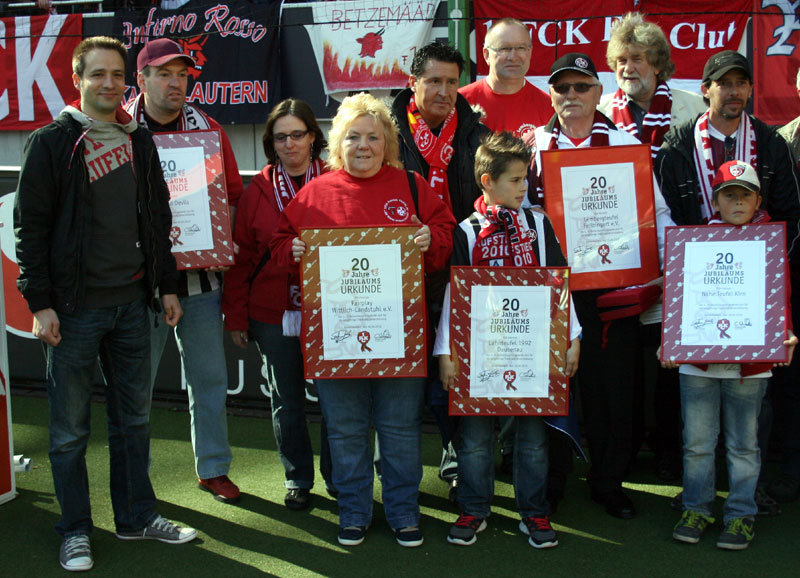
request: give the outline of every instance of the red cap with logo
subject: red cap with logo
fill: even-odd
[[[140,72],[148,66],[158,67],[178,58],[185,60],[187,66],[195,67],[195,61],[189,56],[184,54],[179,44],[167,38],[160,38],[147,42],[139,53],[137,59],[137,70]]]
[[[737,160],[733,160],[725,163],[719,168],[715,175],[712,183],[713,191],[716,192],[726,187],[734,185],[741,186],[756,193],[760,192],[760,183],[755,170],[749,163]]]

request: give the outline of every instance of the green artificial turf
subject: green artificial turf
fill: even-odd
[[[104,405],[92,405],[92,436],[87,455],[95,529],[91,539],[96,563],[92,573],[97,576],[167,576],[216,577],[270,575],[291,577],[320,575],[340,577],[447,576],[639,577],[798,576],[798,504],[783,505],[783,515],[756,521],[756,538],[748,550],[741,552],[720,551],[714,546],[721,522],[713,525],[698,545],[681,545],[671,539],[671,529],[678,517],[668,504],[680,488],[658,482],[652,472],[652,457],[643,452],[626,485],[640,512],[633,521],[612,518],[589,499],[585,480],[586,465],[576,461],[576,474],[569,480],[567,495],[552,520],[560,537],[557,549],[534,550],[519,531],[510,478],[499,477],[489,527],[472,547],[451,546],[444,538],[458,511],[447,499],[447,487],[436,477],[441,447],[436,435],[424,435],[424,474],[420,498],[425,545],[411,550],[398,546],[383,516],[379,484],[376,479],[374,520],[363,545],[348,549],[337,544],[337,507],[320,482],[314,490],[312,508],[301,512],[290,511],[283,506],[283,476],[269,420],[251,417],[229,416],[229,429],[234,458],[230,476],[244,492],[239,505],[223,505],[196,488],[187,412],[158,408],[152,411],[152,478],[162,515],[198,529],[201,537],[190,544],[174,546],[156,542],[124,542],[116,539],[108,494],[108,465]],[[53,528],[59,516],[48,460],[47,403],[45,399],[16,395],[12,397],[15,451],[33,459],[34,469],[17,475],[18,498],[0,506],[0,576],[66,576],[56,561],[60,538]],[[312,439],[318,452],[318,427],[312,423]]]

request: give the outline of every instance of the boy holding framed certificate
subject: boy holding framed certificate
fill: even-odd
[[[484,194],[473,203],[476,211],[455,228],[451,266],[516,267],[566,266],[566,262],[550,222],[543,213],[520,208],[527,191],[526,178],[530,155],[522,141],[505,132],[489,136],[478,149],[475,158],[475,176]],[[485,530],[494,491],[494,415],[469,415],[460,419],[461,444],[459,450],[457,497],[461,513],[446,538],[450,543],[467,546],[475,543],[477,533]],[[518,416],[513,462],[516,505],[521,517],[520,530],[529,537],[528,543],[535,548],[557,547],[557,537],[548,519],[550,509],[546,496],[548,464],[545,425],[542,416]],[[450,389],[457,373],[450,346],[450,293],[448,285],[433,354],[439,357],[441,378],[444,389]],[[567,351],[565,373],[571,377],[577,370],[580,351],[580,326],[571,306],[570,333],[571,343]]]
[[[761,460],[757,437],[759,412],[773,363],[715,363],[700,365],[684,363],[680,365],[680,390],[683,425],[683,513],[673,532],[673,539],[685,543],[697,543],[706,527],[714,522],[712,508],[715,496],[715,451],[720,430],[720,408],[722,413],[729,484],[729,495],[723,507],[724,528],[716,543],[720,549],[739,550],[747,548],[754,537],[754,519],[758,509],[754,498]],[[761,208],[760,182],[753,167],[748,163],[734,160],[724,163],[714,175],[711,205],[715,212],[708,224],[737,226],[769,222],[769,215]],[[788,364],[798,341],[791,330],[787,330],[789,338],[782,343],[788,348]],[[734,263],[720,273],[743,274]],[[673,359],[664,357],[662,367],[677,367]],[[721,325],[724,319],[716,325],[723,334],[729,327]],[[733,256],[737,243],[733,242],[727,255]]]

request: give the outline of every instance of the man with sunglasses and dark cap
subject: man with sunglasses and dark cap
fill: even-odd
[[[174,329],[186,380],[191,418],[191,433],[199,488],[210,493],[221,503],[236,503],[241,495],[239,489],[228,477],[232,454],[228,440],[226,403],[228,378],[223,341],[224,334],[221,310],[221,274],[226,268],[218,267],[205,270],[179,270],[178,296],[185,315]],[[179,44],[166,37],[148,41],[137,56],[137,83],[142,93],[125,108],[138,122],[156,133],[217,129],[220,133],[228,200],[231,210],[231,219],[243,189],[243,184],[228,136],[217,122],[198,108],[186,102],[189,68],[195,66],[194,60],[183,52]],[[151,324],[151,385],[155,381],[160,360],[171,329],[163,324]]]
[[[609,515],[625,519],[635,517],[636,511],[633,502],[622,490],[622,483],[632,454],[635,369],[634,361],[638,336],[638,316],[620,318],[604,324],[599,315],[597,298],[607,290],[584,290],[573,293],[576,312],[583,326],[582,357],[577,376],[591,466],[588,479],[592,499],[604,506]],[[529,174],[529,188],[526,204],[541,205],[547,192],[547,184],[541,180],[541,150],[570,149],[641,144],[636,137],[616,127],[613,122],[597,110],[603,90],[594,65],[586,54],[570,53],[561,57],[552,65],[549,80],[551,100],[556,113],[547,125],[536,129],[529,141],[535,151]],[[672,225],[667,207],[654,180],[654,195],[659,254],[663,252],[663,233],[665,226]]]

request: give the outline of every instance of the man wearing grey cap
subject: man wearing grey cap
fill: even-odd
[[[597,299],[606,290],[586,290],[573,293],[576,312],[583,326],[582,357],[578,372],[578,384],[591,463],[588,479],[592,498],[603,506],[610,515],[625,519],[634,517],[636,511],[633,503],[622,490],[622,483],[632,453],[633,435],[633,396],[635,377],[635,364],[630,361],[635,357],[638,332],[638,316],[626,317],[609,322],[605,327],[599,316]],[[568,149],[641,144],[636,137],[616,127],[613,122],[596,110],[603,92],[595,67],[588,55],[569,52],[552,65],[549,79],[551,100],[556,113],[547,125],[534,130],[534,156],[529,175],[529,189],[526,204],[541,204],[547,193],[547,185],[541,181],[541,150]],[[656,222],[660,251],[663,246],[663,228],[672,224],[667,207],[654,181]]]
[[[240,490],[228,477],[232,454],[227,435],[226,403],[228,379],[223,342],[223,329],[221,309],[221,273],[225,268],[213,269],[179,271],[178,295],[185,314],[175,331],[187,385],[191,418],[191,433],[199,488],[209,492],[220,502],[233,503],[239,500]],[[125,108],[137,121],[156,133],[216,129],[220,132],[228,199],[233,211],[243,190],[243,185],[229,140],[219,124],[199,109],[186,103],[188,68],[195,65],[194,59],[183,53],[179,44],[165,37],[147,42],[137,57],[137,83],[142,93]],[[151,387],[155,380],[161,356],[171,328],[161,324],[151,324]]]
[[[713,214],[711,202],[713,176],[722,164],[731,160],[742,160],[752,165],[758,174],[764,206],[774,221],[785,221],[787,225],[787,243],[792,255],[798,232],[798,219],[800,215],[800,176],[788,145],[772,128],[745,111],[753,90],[751,69],[747,59],[737,52],[727,50],[712,56],[704,66],[701,91],[710,109],[693,120],[671,128],[667,135],[654,163],[654,170],[674,221],[680,225],[696,225],[705,223]]]

